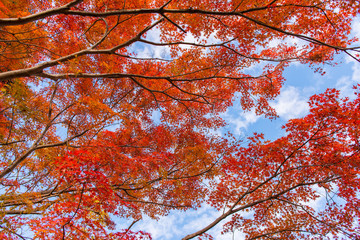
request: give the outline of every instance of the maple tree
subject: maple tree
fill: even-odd
[[[352,19],[360,12],[359,1],[287,0],[258,1],[254,0],[211,1],[149,0],[75,0],[29,1],[1,1],[0,6],[0,146],[0,185],[0,235],[1,239],[58,239],[151,239],[149,233],[131,231],[132,224],[124,230],[117,229],[112,216],[139,221],[144,214],[156,219],[174,209],[195,209],[205,202],[224,213],[208,226],[183,238],[207,238],[206,232],[225,218],[224,232],[241,229],[249,239],[291,239],[333,236],[359,239],[359,136],[359,94],[355,100],[340,99],[337,89],[310,98],[310,114],[304,118],[291,120],[286,125],[287,135],[272,142],[263,140],[261,134],[255,134],[246,145],[229,137],[220,137],[213,132],[225,125],[219,114],[238,100],[245,112],[254,109],[257,114],[272,118],[277,114],[267,103],[277,96],[285,79],[281,76],[284,68],[294,61],[306,64],[318,71],[317,64],[332,62],[335,53],[344,53],[358,60],[359,48],[349,46],[357,40],[349,38]],[[336,200],[329,199],[322,209],[314,209],[307,203],[320,198],[317,188],[332,196],[336,190]],[[259,71],[250,71],[250,67],[258,67]],[[154,53],[144,54],[150,48]],[[189,36],[196,40],[188,41]]]

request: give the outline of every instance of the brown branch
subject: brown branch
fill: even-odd
[[[284,190],[279,193],[270,196],[266,198],[261,199],[239,207],[235,209],[231,208],[223,214],[217,218],[207,226],[200,230],[192,234],[186,236],[181,240],[186,240],[191,239],[202,234],[206,232],[215,226],[220,222],[229,216],[240,211],[247,209],[252,207],[270,200],[277,199],[278,197],[299,187],[313,185],[333,181],[339,178],[340,177],[329,178],[324,179],[326,180],[313,182],[305,183],[300,183],[293,186]]]
[[[57,143],[49,144],[38,145],[38,143],[42,138],[39,137],[38,139],[28,150],[15,160],[6,168],[0,173],[0,179],[2,178],[14,170],[18,165],[24,161],[36,150],[46,148],[56,147],[65,145],[76,138],[77,138],[85,134],[88,130],[86,130],[78,134],[72,136],[68,138],[63,141]],[[42,135],[46,132],[45,130]]]
[[[32,22],[52,16],[64,13],[72,7],[82,2],[84,0],[75,0],[61,7],[55,8],[24,17],[12,18],[0,18],[0,26],[11,26],[20,25]]]
[[[16,70],[0,73],[0,82],[7,81],[10,79],[20,77],[27,77],[32,76],[41,75],[44,69],[55,66],[59,65],[59,64],[76,58],[82,56],[86,55],[103,54],[111,54],[120,49],[128,46],[134,43],[139,40],[142,35],[157,25],[164,20],[163,18],[146,27],[135,36],[124,43],[118,45],[112,48],[106,49],[97,50],[92,48],[82,50],[56,59],[39,64],[29,68]]]

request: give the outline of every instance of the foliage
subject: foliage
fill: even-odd
[[[357,39],[350,39],[351,21],[360,12],[359,1],[287,0],[260,1],[256,0],[187,0],[136,0],[56,0],[42,1],[1,1],[0,6],[0,187],[0,239],[23,239],[30,235],[35,239],[151,239],[148,233],[130,231],[131,227],[145,215],[156,219],[174,209],[188,210],[199,207],[205,202],[224,212],[221,216],[202,229],[183,238],[212,238],[206,232],[225,218],[224,232],[240,229],[250,239],[279,239],[318,238],[333,236],[359,239],[359,165],[359,94],[355,100],[340,99],[337,89],[310,98],[310,114],[304,118],[290,120],[285,126],[287,135],[272,142],[263,140],[261,134],[256,134],[246,143],[227,137],[221,137],[213,133],[226,124],[218,115],[237,101],[245,112],[254,109],[258,115],[274,118],[277,114],[267,103],[278,95],[284,80],[282,72],[291,61],[307,64],[317,72],[319,63],[332,63],[334,54],[343,52],[358,60],[358,48],[348,46]],[[315,210],[308,203],[319,198],[319,189],[337,198],[328,200],[323,209]],[[119,231],[111,216],[134,220],[128,228]],[[144,54],[149,49],[153,49],[153,54]]]

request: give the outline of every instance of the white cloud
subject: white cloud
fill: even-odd
[[[297,88],[291,86],[283,89],[274,102],[273,100],[270,104],[276,111],[279,116],[284,120],[288,120],[292,118],[296,118],[304,116],[308,111],[309,107],[307,102],[308,98],[308,93],[303,95],[303,91]],[[257,122],[262,117],[255,114],[255,111],[244,112],[239,106],[233,106],[220,116],[228,123],[232,133],[236,135],[242,135],[253,124]]]
[[[261,117],[257,115],[256,116],[255,111],[251,111],[245,112],[239,107],[235,107],[228,110],[220,116],[230,125],[232,133],[236,134],[237,135],[242,135],[244,131],[246,131],[249,126],[257,121],[257,120]]]
[[[351,99],[355,98],[353,87],[355,85],[359,84],[360,82],[360,63],[349,57],[346,59],[348,64],[352,64],[352,74],[350,75],[344,76],[339,79],[336,83],[336,88],[340,90],[343,97],[350,97]],[[360,34],[360,24],[358,24],[359,26],[359,36]]]
[[[147,217],[140,223],[139,223],[135,229],[141,230],[150,233],[153,239],[174,239],[175,236],[177,236],[182,233],[179,223],[179,216],[181,219],[181,216],[169,215],[170,216],[163,217],[158,220],[158,221],[151,219]]]
[[[308,111],[309,107],[308,106],[307,100],[307,96],[302,96],[299,89],[291,86],[282,90],[282,91],[275,101],[269,104],[276,110],[276,111],[279,116],[285,120],[288,120],[292,118],[296,118],[304,116]]]
[[[209,205],[205,204],[202,207],[196,210],[192,210],[185,212],[179,211],[175,211],[171,213],[167,216],[161,217],[158,221],[145,217],[143,221],[139,222],[134,229],[140,230],[150,233],[153,239],[160,240],[164,240],[179,239],[200,230],[205,227],[217,218],[221,213],[217,211]],[[226,222],[226,218],[223,222],[221,222],[206,233],[213,235],[212,236],[217,240],[221,240],[232,239],[234,234],[234,239],[244,239],[244,236],[241,232],[237,231],[233,233],[221,234],[222,228],[222,224]]]
[[[342,98],[343,97],[348,97],[352,99],[355,97],[353,87],[355,84],[360,82],[359,80],[354,80],[354,78],[348,76],[344,76],[339,79],[336,84],[336,89],[340,90]]]
[[[353,72],[352,76],[352,80],[355,82],[359,83],[360,81],[360,66],[359,62],[355,62],[354,60],[354,63],[352,67]]]
[[[170,47],[166,46],[154,46],[149,44],[141,43],[136,43],[129,48],[130,52],[135,52],[138,58],[153,58],[170,59]],[[159,28],[155,28],[148,32],[147,33],[145,39],[149,41],[157,43],[160,42],[160,36],[161,32]]]
[[[354,19],[352,23],[352,33],[355,37],[360,38],[360,18],[358,17]]]
[[[143,48],[144,49],[139,50],[137,49],[133,51],[136,52],[136,56],[139,58],[153,58],[166,59],[170,59],[170,51],[168,47],[157,47],[149,45],[143,44],[141,44]]]
[[[339,79],[336,84],[336,88],[340,90],[341,90],[341,92],[342,96],[346,96],[351,98],[355,97],[353,93],[354,92],[352,88],[355,85],[360,83],[360,63],[354,59],[347,55],[346,59],[346,63],[351,64],[352,64],[352,75],[350,76],[345,76]],[[360,18],[355,18],[352,23],[352,31],[351,35],[359,39],[360,39]],[[355,46],[359,46],[360,42],[359,41],[353,44]]]

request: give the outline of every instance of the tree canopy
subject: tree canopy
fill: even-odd
[[[258,133],[243,142],[229,134],[221,136],[214,132],[227,124],[219,115],[234,104],[240,104],[244,111],[254,110],[256,114],[275,119],[277,114],[268,103],[279,95],[284,82],[283,71],[291,62],[300,62],[321,73],[320,63],[334,64],[334,54],[346,54],[359,62],[359,47],[355,47],[357,39],[350,37],[351,22],[360,12],[359,0],[186,0],[46,0],[4,0],[0,5],[0,239],[151,239],[145,231],[131,231],[132,223],[127,229],[118,229],[112,216],[139,221],[146,215],[156,219],[173,209],[188,210],[209,204],[223,214],[198,232],[184,234],[184,239],[211,238],[206,232],[224,219],[224,232],[240,229],[248,239],[322,239],[329,237],[360,239],[359,159],[360,103],[359,86],[354,87],[356,99],[341,98],[338,90],[330,89],[309,99],[310,113],[305,117],[291,120],[285,125],[286,135],[274,141],[267,141]],[[320,197],[317,188],[337,198],[328,199],[321,209],[314,209],[308,203]],[[148,48],[154,52],[145,53]]]

